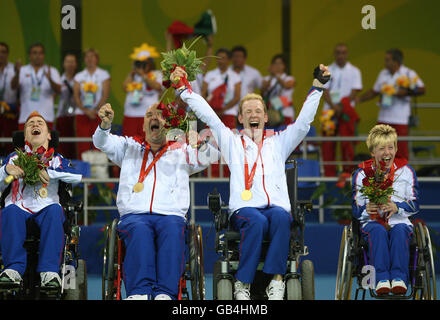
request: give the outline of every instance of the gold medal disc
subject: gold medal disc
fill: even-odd
[[[244,190],[241,194],[241,196],[242,200],[247,201],[249,201],[252,197],[252,192],[249,190]]]
[[[144,187],[143,183],[139,182],[135,184],[133,188],[133,191],[137,193],[141,192],[142,191]]]
[[[39,190],[39,194],[41,198],[46,198],[48,195],[48,191],[46,187],[41,187]]]

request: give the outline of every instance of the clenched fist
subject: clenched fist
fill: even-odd
[[[328,82],[330,80],[331,74],[327,66],[325,66],[322,64],[319,65],[319,66],[314,69],[313,77],[314,76],[313,86],[317,87],[322,88],[324,84]]]
[[[101,123],[100,127],[105,130],[110,128],[114,117],[114,112],[112,109],[111,105],[108,102],[99,109],[98,115],[102,122]]]

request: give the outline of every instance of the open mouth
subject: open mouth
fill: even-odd
[[[151,133],[152,132],[158,132],[160,128],[159,124],[157,123],[152,123],[150,126]]]
[[[34,136],[40,135],[41,133],[41,131],[40,130],[35,128],[36,129],[32,129],[31,134]]]
[[[259,127],[259,122],[252,121],[254,122],[250,122],[250,127],[255,129]]]

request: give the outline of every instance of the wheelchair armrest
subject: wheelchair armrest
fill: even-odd
[[[215,224],[215,228],[217,232],[228,227],[228,215],[226,211],[222,209],[222,202],[220,194],[218,193],[216,189],[215,188],[213,192],[208,194],[208,204],[209,210],[213,213],[214,217]]]
[[[309,213],[311,212],[313,208],[313,204],[312,201],[308,200],[297,200],[297,203],[300,208],[304,208],[306,213],[307,212]]]

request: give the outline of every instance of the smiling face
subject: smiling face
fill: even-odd
[[[44,119],[38,116],[34,116],[28,120],[25,124],[24,129],[25,140],[31,144],[33,150],[41,146],[48,150],[48,145],[51,138],[50,132],[48,127]]]
[[[389,142],[376,146],[371,154],[375,161],[378,165],[381,161],[385,163],[385,168],[390,168],[393,163],[397,150],[397,148],[394,142]]]
[[[268,120],[268,116],[264,105],[262,101],[257,94],[255,97],[248,95],[243,98],[243,101],[240,107],[238,118],[239,121],[243,126],[245,134],[252,138],[259,134],[263,132],[265,124]]]
[[[143,131],[145,132],[145,140],[149,143],[158,144],[162,144],[166,142],[165,135],[164,124],[165,122],[162,116],[161,110],[157,109],[158,104],[156,103],[148,108],[144,117]]]

